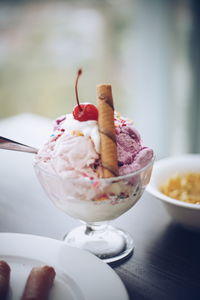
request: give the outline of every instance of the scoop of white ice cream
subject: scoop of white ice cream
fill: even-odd
[[[60,128],[66,130],[66,132],[79,131],[85,136],[91,138],[94,144],[96,152],[99,153],[100,153],[100,138],[97,121],[93,120],[92,120],[81,122],[77,120],[75,120],[72,114],[68,114],[67,113],[66,118],[60,125]]]

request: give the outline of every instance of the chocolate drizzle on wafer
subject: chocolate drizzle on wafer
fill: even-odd
[[[101,156],[103,171],[103,178],[107,178],[115,176],[118,176],[118,171],[117,148],[115,135],[114,116],[114,108],[112,94],[112,90],[111,85],[106,84],[102,84],[97,86],[97,98],[99,115],[98,120],[101,144]]]
[[[107,95],[101,94],[98,99],[103,100],[112,108],[114,114],[114,111],[113,100],[106,96]]]
[[[104,128],[99,128],[99,132],[102,134],[106,135],[108,137],[116,144],[116,140],[115,135],[111,132]]]
[[[54,268],[50,266],[44,266],[40,267],[34,267],[31,271],[28,277],[21,300],[47,300],[50,290],[53,285],[54,280],[56,275]]]

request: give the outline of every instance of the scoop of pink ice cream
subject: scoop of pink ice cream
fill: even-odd
[[[38,159],[46,169],[53,170],[57,173],[62,174],[66,177],[67,173],[72,177],[76,177],[80,175],[84,176],[84,172],[88,176],[95,177],[97,176],[95,172],[95,161],[100,157],[95,150],[93,143],[89,137],[83,136],[77,136],[75,137],[67,134],[63,134],[57,138],[52,137],[44,146],[38,153]]]
[[[132,127],[134,126],[122,126],[124,127],[119,127],[116,129],[116,133],[117,149],[119,166],[122,165],[127,164],[131,164],[135,156],[141,148],[141,139],[139,133]]]
[[[127,126],[116,127],[116,131],[117,151],[118,155],[119,175],[123,175],[128,174],[137,170],[145,166],[151,159],[153,155],[153,153],[152,149],[143,146],[140,135],[136,129],[131,125],[127,125]]]

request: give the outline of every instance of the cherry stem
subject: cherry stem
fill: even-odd
[[[83,110],[79,102],[78,91],[78,82],[79,78],[82,73],[82,69],[79,69],[77,73],[77,76],[75,86],[76,99],[78,106],[81,112]]]

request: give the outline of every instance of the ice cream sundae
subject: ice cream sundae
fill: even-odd
[[[97,107],[92,104],[79,102],[78,91],[77,87],[79,78],[82,72],[79,70],[77,76],[75,88],[77,103],[72,113],[61,116],[55,120],[53,131],[51,135],[36,156],[34,164],[39,179],[44,188],[56,206],[72,216],[86,222],[97,222],[114,219],[129,209],[141,196],[150,178],[153,156],[153,151],[144,145],[138,132],[129,119],[123,117],[114,110],[111,84],[102,84],[97,86]]]

